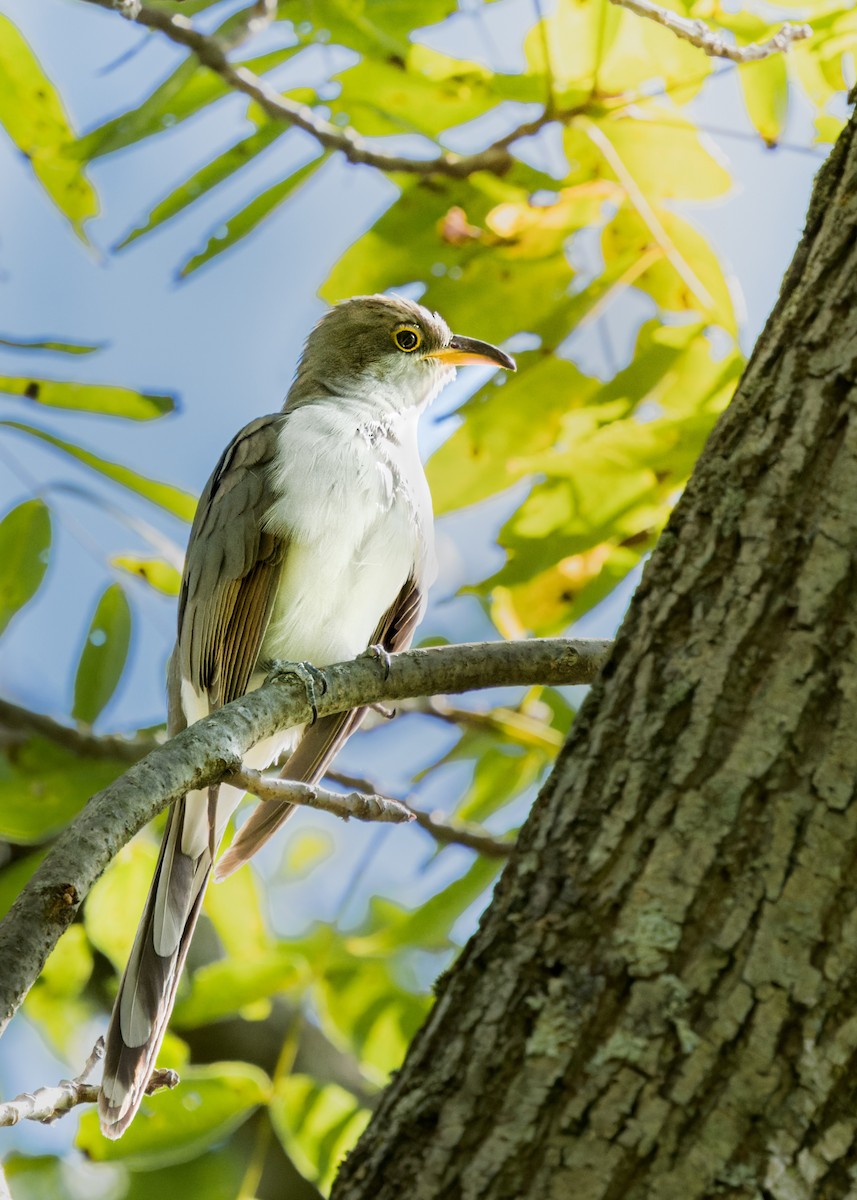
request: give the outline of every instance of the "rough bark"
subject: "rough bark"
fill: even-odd
[[[333,1200],[688,1200],[717,1196],[785,1200],[824,1200],[857,1195],[857,802],[857,139],[853,120],[818,179],[802,243],[731,408],[721,419],[646,571],[614,650],[522,835],[478,931],[439,989],[436,1006],[334,1188]]]

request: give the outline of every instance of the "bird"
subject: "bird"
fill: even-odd
[[[261,685],[276,662],[306,663],[318,668],[353,658],[375,646],[382,654],[407,649],[423,614],[435,567],[431,497],[416,443],[419,416],[465,364],[482,364],[515,371],[515,360],[494,345],[454,333],[440,315],[405,297],[382,294],[349,298],[329,309],[311,331],[281,411],[252,420],[227,445],[203,490],[190,533],[178,603],[177,637],[166,674],[169,736]],[[294,808],[284,801],[257,805],[215,867],[216,853],[228,822],[244,793],[225,784],[188,793],[171,807],[151,887],[109,1022],[99,1100],[100,1129],[111,1140],[122,1136],[139,1108],[172,1012],[179,980],[210,876],[222,879],[246,862],[280,827]],[[286,779],[316,783],[367,710],[357,709],[267,737],[246,755],[244,766],[261,770],[289,755],[281,773]]]

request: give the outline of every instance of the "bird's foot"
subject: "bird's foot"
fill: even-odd
[[[384,667],[384,677],[385,681],[389,678],[392,660],[390,654],[384,646],[380,644],[372,644],[367,649],[360,657],[372,658],[381,662]]]
[[[324,695],[327,690],[327,681],[323,671],[308,662],[296,662],[275,660],[268,665],[267,681],[278,682],[290,676],[296,677],[303,683],[312,712],[311,724],[315,724],[318,718],[318,697]]]

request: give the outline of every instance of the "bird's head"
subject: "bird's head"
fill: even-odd
[[[390,412],[424,408],[454,376],[457,365],[484,364],[515,371],[515,360],[491,344],[454,334],[443,319],[417,303],[397,296],[377,295],[354,297],[333,307],[317,324],[308,338],[287,407],[329,396],[356,399]]]

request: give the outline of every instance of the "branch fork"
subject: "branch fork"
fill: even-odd
[[[42,1087],[31,1093],[24,1093],[5,1103],[0,1103],[0,1127],[14,1126],[22,1120],[33,1120],[45,1124],[51,1124],[79,1104],[97,1103],[99,1086],[89,1082],[89,1077],[104,1055],[104,1040],[102,1036],[97,1041],[80,1074],[71,1080],[61,1080],[55,1087]],[[164,1088],[174,1089],[180,1081],[177,1072],[167,1069],[154,1069],[151,1074],[145,1090],[148,1095]]]

